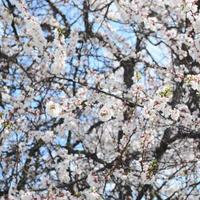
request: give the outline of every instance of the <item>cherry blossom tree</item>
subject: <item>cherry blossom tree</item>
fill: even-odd
[[[181,199],[196,200],[200,198],[200,61],[200,0],[43,0],[0,0],[0,199],[17,200],[42,199],[85,200],[132,200],[160,200],[164,199],[169,200]]]

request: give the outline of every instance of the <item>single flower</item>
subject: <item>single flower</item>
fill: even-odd
[[[50,102],[47,102],[46,106],[46,110],[47,114],[51,116],[52,117],[57,117],[61,114],[62,110],[61,106],[59,106],[61,105],[52,101],[48,101]]]
[[[110,108],[106,106],[104,106],[100,109],[99,114],[99,118],[101,121],[105,121],[104,122],[109,120],[109,118],[110,120],[113,115],[113,110]]]

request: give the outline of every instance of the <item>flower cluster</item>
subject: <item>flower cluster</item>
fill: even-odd
[[[44,1],[4,0],[0,5],[0,133],[0,199],[60,199],[67,200],[134,199],[199,199],[200,155],[199,149],[200,127],[200,42],[199,36],[200,26],[199,1],[195,0],[131,0],[103,0],[99,1],[91,0],[48,0]]]

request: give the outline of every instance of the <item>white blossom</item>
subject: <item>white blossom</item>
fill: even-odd
[[[175,111],[175,109],[171,111],[171,118],[175,121],[177,121],[180,115],[180,114],[179,110],[176,109]]]
[[[48,101],[46,104],[46,110],[47,114],[53,117],[59,117],[60,113],[61,115],[62,109],[61,105],[52,101]]]
[[[102,200],[101,196],[96,192],[94,191],[88,191],[84,192],[84,193],[86,197],[86,200]]]
[[[110,120],[113,115],[114,114],[112,109],[108,107],[105,105],[100,109],[99,114],[99,118],[100,120],[105,122],[109,120],[109,118]]]
[[[0,199],[43,199],[98,200],[106,198],[137,199],[141,190],[142,198],[151,199],[150,190],[144,189],[148,184],[159,198],[196,199],[200,198],[198,180],[194,177],[200,177],[199,161],[200,155],[198,139],[200,127],[200,95],[200,17],[197,0],[121,0],[47,1],[7,0],[0,4],[0,129],[0,156],[1,160],[0,171]]]

